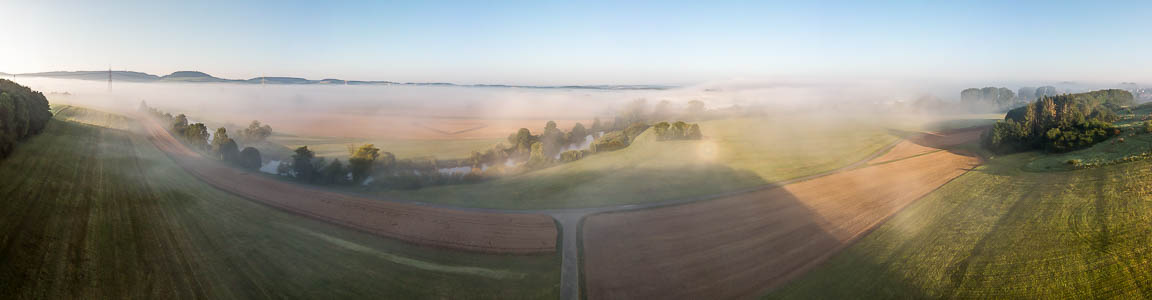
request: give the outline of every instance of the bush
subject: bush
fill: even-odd
[[[591,150],[594,152],[601,152],[614,151],[628,147],[630,143],[630,138],[621,131],[613,131],[604,134],[591,145]]]
[[[246,147],[240,152],[238,165],[243,168],[255,170],[260,168],[262,163],[260,152],[256,148],[250,147]]]

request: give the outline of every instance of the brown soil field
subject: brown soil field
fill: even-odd
[[[192,174],[213,186],[270,206],[376,234],[424,245],[482,252],[522,254],[556,252],[557,229],[552,218],[546,215],[528,214],[508,214],[460,210],[390,202],[346,195],[281,181],[228,166],[203,156],[189,149],[149,117],[140,116],[154,144]]]
[[[585,220],[583,229],[584,267],[588,299],[709,299],[753,298],[817,265],[906,206],[969,170],[980,162],[977,157],[946,151],[938,152],[842,172],[782,186],[701,202],[652,209],[593,215]],[[973,135],[966,133],[962,136],[970,139]],[[949,136],[943,140],[962,139]]]
[[[906,140],[906,141],[899,144],[883,155],[870,161],[870,163],[881,163],[923,154],[958,145],[979,139],[980,134],[983,132],[984,128],[951,132],[938,132],[924,133]]]

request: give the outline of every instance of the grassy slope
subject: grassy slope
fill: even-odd
[[[1022,171],[1022,166],[1039,154],[1025,153],[997,158],[974,172],[970,172],[907,208],[875,231],[813,271],[769,296],[773,298],[969,298],[1143,298],[1152,297],[1152,225],[1152,164],[1146,161],[1078,171],[1033,173]]]
[[[393,153],[399,159],[423,157],[434,157],[442,159],[464,158],[469,156],[472,151],[485,151],[503,139],[469,139],[447,140],[418,140],[398,139],[384,140],[349,138],[323,137],[307,137],[287,135],[273,135],[268,141],[293,149],[306,145],[318,155],[329,159],[336,158],[346,160],[348,156],[347,145],[352,144],[358,145],[367,144],[373,144],[384,151]]]
[[[738,119],[703,122],[699,124],[708,139],[700,141],[656,141],[647,133],[638,138],[632,146],[619,151],[597,154],[576,162],[477,184],[442,186],[413,191],[382,191],[380,194],[412,200],[478,207],[522,208],[587,207],[688,198],[721,193],[832,170],[862,159],[896,140],[882,123],[846,122],[829,125],[797,120]]]
[[[0,294],[15,298],[164,298],[198,296],[205,298],[305,297],[310,298],[431,298],[474,297],[497,298],[555,298],[559,289],[558,255],[524,256],[483,255],[421,247],[368,235],[275,210],[206,186],[179,168],[145,138],[129,132],[53,120],[45,132],[21,145],[13,155],[0,163],[0,267]]]

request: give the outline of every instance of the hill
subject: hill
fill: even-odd
[[[161,81],[188,82],[236,82],[237,80],[224,79],[215,77],[205,73],[197,71],[178,71],[160,78]]]
[[[649,85],[576,85],[554,86],[509,85],[475,84],[460,84],[436,82],[427,83],[413,82],[404,83],[389,81],[370,81],[327,78],[322,80],[313,80],[295,77],[278,77],[272,76],[256,77],[244,80],[221,78],[197,71],[178,71],[168,75],[160,76],[140,72],[128,71],[54,71],[52,72],[22,73],[16,76],[108,81],[110,76],[112,81],[143,82],[203,82],[226,83],[259,84],[332,84],[363,85],[389,85],[438,86],[483,87],[527,88],[548,89],[582,89],[605,90],[661,90],[671,88],[671,86]],[[11,75],[13,74],[1,73],[3,75]]]

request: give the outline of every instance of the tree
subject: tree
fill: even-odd
[[[1035,92],[1035,97],[1039,98],[1044,97],[1052,97],[1058,95],[1058,93],[1055,87],[1051,86],[1043,86],[1038,88],[1037,88]]]
[[[220,152],[223,145],[226,141],[231,140],[228,135],[225,127],[219,127],[212,136],[211,145],[212,149],[218,156],[222,155]]]
[[[998,88],[997,91],[995,101],[996,105],[1001,109],[1010,107],[1013,103],[1015,96],[1014,92],[1006,88]]]
[[[549,156],[545,156],[542,143],[538,142],[532,144],[530,156],[526,164],[529,168],[538,168],[546,166],[550,161]]]
[[[604,131],[603,125],[602,124],[599,118],[597,117],[596,119],[595,117],[590,129],[591,132],[599,132]]]
[[[187,126],[184,130],[184,136],[186,141],[195,149],[205,150],[210,149],[208,142],[208,134],[207,127],[201,123],[195,123]]]
[[[354,183],[358,184],[363,182],[371,172],[372,166],[376,159],[380,157],[380,149],[375,148],[373,144],[366,144],[361,146],[354,152],[350,153],[349,164],[353,177]]]
[[[339,159],[335,159],[334,161],[323,168],[321,172],[322,174],[322,183],[327,184],[340,184],[345,183],[348,172],[343,165]]]
[[[656,134],[658,140],[664,140],[668,139],[668,131],[671,125],[667,122],[661,122],[654,124],[652,128],[654,129],[654,134]]]
[[[239,165],[240,159],[240,155],[237,143],[231,138],[226,138],[226,141],[222,143],[219,147],[218,154],[221,160],[231,163]]]
[[[247,142],[258,142],[263,141],[272,134],[272,128],[268,125],[262,125],[258,120],[253,120],[247,128],[242,131],[242,135],[243,139]]]
[[[969,104],[975,104],[980,102],[983,95],[981,89],[972,88],[968,88],[961,91],[961,102]]]
[[[259,169],[262,163],[260,152],[256,148],[250,147],[245,147],[239,154],[239,161],[238,165],[243,168],[254,170]]]
[[[312,163],[312,159],[316,156],[313,151],[309,150],[307,146],[303,146],[294,150],[294,154],[292,156],[292,170],[294,173],[295,177],[305,182],[312,182],[314,179],[315,169]]]
[[[183,135],[185,128],[189,125],[187,118],[184,114],[180,114],[175,117],[175,120],[172,125],[172,129],[179,135]]]
[[[1018,89],[1017,95],[1018,103],[1024,104],[1030,102],[1036,98],[1036,87],[1022,87]]]
[[[540,140],[543,144],[543,150],[545,155],[549,157],[553,157],[558,154],[561,149],[567,144],[564,133],[558,129],[556,123],[553,121],[548,121],[542,134]]]
[[[585,128],[581,123],[577,122],[568,134],[568,138],[567,139],[569,144],[580,144],[584,142],[587,137],[588,132]]]
[[[702,133],[698,125],[699,124],[691,124],[686,134],[685,133],[685,138],[688,139],[697,140],[702,139]]]

